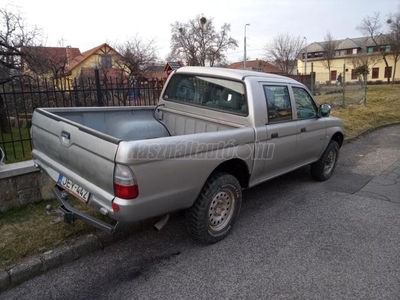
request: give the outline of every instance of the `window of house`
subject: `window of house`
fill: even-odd
[[[269,86],[264,86],[264,91],[267,103],[268,123],[275,123],[279,122],[292,120],[292,111],[289,93],[287,86],[273,86],[267,85]]]
[[[352,54],[357,54],[358,53],[358,49],[356,48],[354,49],[352,49]]]
[[[332,70],[330,76],[330,81],[336,81],[337,77],[337,71],[336,70]]]
[[[347,55],[351,55],[353,53],[353,49],[347,49],[346,52]]]
[[[101,64],[102,68],[103,68],[107,69],[112,67],[112,59],[110,55],[102,55],[101,58]]]
[[[352,69],[351,74],[351,79],[354,80],[358,79],[358,77],[357,73],[355,69]]]
[[[389,67],[385,67],[385,73],[384,78],[391,78],[392,74],[392,68],[391,66]]]
[[[372,68],[372,79],[376,79],[379,78],[379,68]]]

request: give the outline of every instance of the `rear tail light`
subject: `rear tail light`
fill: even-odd
[[[122,165],[117,164],[115,167],[114,176],[114,193],[116,197],[124,199],[133,199],[138,198],[139,192],[135,177],[132,171],[129,167]]]

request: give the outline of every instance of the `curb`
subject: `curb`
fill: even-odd
[[[17,264],[12,265],[4,269],[0,270],[0,292],[15,286],[55,268],[78,259],[96,251],[101,250],[113,243],[136,233],[152,227],[159,219],[157,218],[150,218],[150,219],[134,223],[119,233],[112,235],[100,231],[93,234],[89,234],[68,240],[68,244],[63,245],[54,249],[41,254],[30,257]]]
[[[99,250],[103,249],[109,245],[124,238],[128,237],[134,233],[140,232],[153,226],[159,219],[157,218],[150,219],[134,223],[118,234],[112,235],[102,232],[98,232],[79,237],[68,241],[68,244],[35,256],[28,258],[25,260],[0,271],[0,292],[4,291],[9,288],[13,287],[36,276],[43,274],[48,271],[56,268],[62,265],[73,261]],[[344,140],[344,144],[350,143],[365,135],[382,128],[393,126],[400,125],[400,121],[396,122],[385,124],[367,130],[354,137],[348,138]],[[178,212],[170,216],[178,215]]]
[[[374,131],[384,128],[393,126],[400,125],[400,121],[396,121],[394,122],[388,123],[372,128],[366,130],[362,132],[356,136],[348,138],[345,138],[344,143],[345,144],[350,143],[360,138],[361,137],[366,135]]]

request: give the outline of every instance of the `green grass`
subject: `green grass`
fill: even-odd
[[[50,221],[54,220],[57,216],[50,216],[46,214],[45,209],[46,205],[51,205],[56,209],[60,204],[55,200],[48,200],[22,207],[13,208],[5,213],[0,213],[0,269],[10,266],[28,256],[46,252],[64,243],[71,238],[90,233],[94,233],[97,229],[79,220],[72,225],[62,222],[51,226]],[[80,210],[87,212],[90,210],[87,205],[82,204],[78,204],[79,200],[71,199],[71,201],[76,201],[75,205],[78,205]]]
[[[5,163],[10,163],[22,161],[31,159],[30,153],[31,151],[31,144],[29,140],[25,141],[20,141],[18,140],[30,139],[29,130],[28,128],[22,128],[12,127],[11,133],[0,133],[0,147],[2,147],[6,155]],[[14,140],[14,143],[10,143]]]
[[[347,138],[354,137],[368,130],[375,128],[379,126],[396,122],[400,122],[400,85],[370,85],[367,90],[367,99],[366,104],[349,104],[344,108],[340,106],[333,106],[332,115],[341,118],[343,121]],[[323,95],[315,97],[319,103],[326,103],[326,99]]]

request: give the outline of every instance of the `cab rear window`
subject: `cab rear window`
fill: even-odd
[[[245,94],[245,89],[243,83],[238,81],[188,74],[174,74],[169,83],[163,95],[163,99],[167,101],[178,102],[185,104],[204,107],[215,110],[218,110],[241,115],[248,115],[248,109]]]

